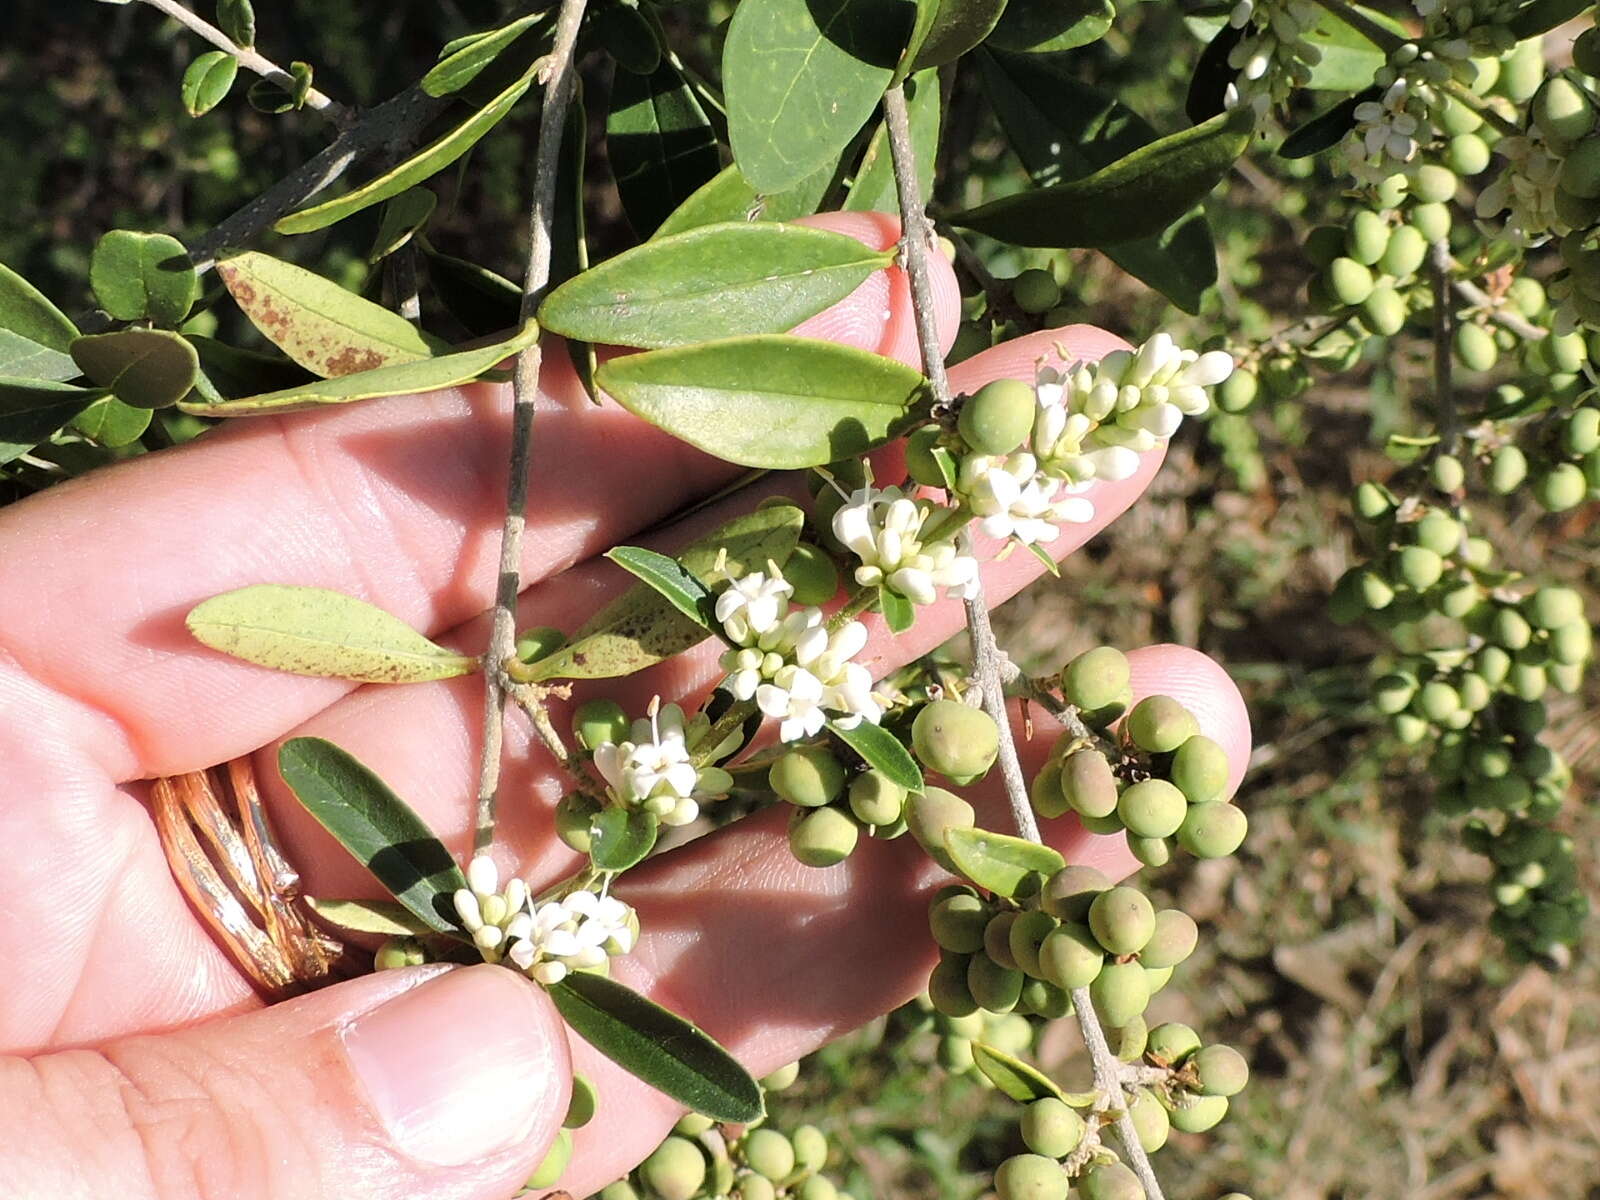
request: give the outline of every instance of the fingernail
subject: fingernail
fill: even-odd
[[[447,972],[410,990],[355,1020],[342,1034],[345,1051],[375,1114],[386,1128],[397,1152],[438,1166],[457,1166],[512,1148],[530,1137],[538,1120],[554,1104],[556,1084],[549,1020],[533,987],[513,973],[497,967],[481,966]]]

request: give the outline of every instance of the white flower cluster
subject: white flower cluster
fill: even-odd
[[[612,796],[623,805],[656,814],[662,824],[675,827],[695,821],[702,801],[725,794],[729,781],[726,773],[716,768],[697,768],[692,760],[683,711],[677,704],[662,706],[653,701],[650,716],[633,721],[627,740],[618,744],[602,743],[593,750],[594,765],[608,783]]]
[[[1424,38],[1435,47],[1444,46],[1449,54],[1499,55],[1515,46],[1516,37],[1506,26],[1506,22],[1519,6],[1522,0],[1413,0],[1415,10],[1425,19]]]
[[[1024,450],[1003,456],[970,454],[961,461],[956,489],[979,518],[983,532],[996,539],[1013,538],[1025,545],[1044,544],[1059,536],[1059,525],[1066,523],[1085,523],[1094,517],[1093,503],[1083,496],[1071,494],[1080,485],[1069,485],[1042,472],[1035,456]]]
[[[852,728],[864,720],[877,724],[882,711],[872,692],[872,678],[865,667],[851,660],[866,646],[867,630],[859,621],[849,621],[830,634],[822,611],[815,607],[790,608],[791,587],[773,564],[767,570],[729,579],[729,586],[718,596],[715,611],[729,641],[735,644],[721,658],[733,696],[741,700],[754,699],[762,714],[779,721],[779,738],[786,743],[818,734],[830,718],[843,728]]]
[[[954,527],[929,540],[923,541],[930,520],[946,510],[928,501],[916,499],[896,487],[878,489],[869,484],[852,492],[831,520],[834,534],[862,563],[854,571],[854,580],[865,588],[882,585],[921,606],[933,603],[940,588],[948,596],[965,599],[977,593],[978,569],[975,558],[959,553],[954,542],[958,529]]]
[[[1229,53],[1228,64],[1240,74],[1227,90],[1226,102],[1229,109],[1240,103],[1250,103],[1261,116],[1271,107],[1284,104],[1292,91],[1310,82],[1312,70],[1321,60],[1321,51],[1304,36],[1316,23],[1323,10],[1309,0],[1238,0],[1230,15],[1229,25],[1246,33]]]
[[[1517,245],[1534,247],[1553,235],[1559,236],[1571,230],[1557,213],[1556,202],[1564,156],[1549,145],[1536,129],[1529,129],[1524,135],[1503,137],[1496,145],[1496,153],[1506,160],[1500,174],[1479,193],[1475,207],[1477,217],[1488,220],[1501,215],[1503,221],[1503,235]]]
[[[1355,125],[1340,143],[1340,150],[1349,173],[1366,183],[1377,183],[1400,170],[1414,159],[1421,144],[1432,140],[1434,133],[1430,112],[1430,100],[1426,92],[1415,92],[1410,79],[1400,78],[1388,85],[1379,99],[1363,101],[1354,108]]]
[[[570,971],[597,968],[611,956],[631,952],[637,937],[637,919],[631,907],[617,898],[579,890],[559,899],[531,905],[527,883],[514,876],[501,890],[494,860],[481,853],[474,856],[467,869],[468,888],[458,889],[453,898],[456,914],[487,962],[507,960],[535,981],[548,986],[560,982]]]

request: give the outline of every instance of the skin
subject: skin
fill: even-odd
[[[363,1015],[450,972],[436,966],[384,972],[266,1008],[187,906],[170,875],[145,807],[148,778],[202,768],[252,751],[282,841],[313,896],[377,896],[372,880],[286,796],[272,764],[280,740],[305,733],[332,738],[376,769],[465,860],[481,723],[481,679],[384,689],[281,675],[214,654],[189,638],[181,618],[199,600],[249,583],[284,582],[336,588],[373,601],[447,644],[482,649],[498,542],[509,403],[506,388],[476,386],[317,413],[243,421],[191,444],[97,472],[0,511],[0,871],[0,1193],[17,1196],[491,1198],[510,1195],[542,1158],[565,1109],[569,1069],[587,1074],[602,1097],[561,1185],[579,1197],[618,1177],[650,1151],[681,1110],[564,1033],[544,995],[509,972],[483,966],[457,972],[530,1038],[529,1116],[501,1149],[457,1166],[421,1160],[381,1122],[340,1038]],[[936,955],[924,923],[927,895],[945,879],[909,840],[866,840],[844,865],[815,871],[792,860],[783,812],[746,820],[631,872],[619,893],[639,908],[645,936],[614,974],[699,1023],[762,1075],[917,993]],[[798,478],[772,477],[683,520],[671,515],[738,474],[610,405],[591,406],[557,350],[546,353],[519,623],[573,628],[628,580],[596,555],[623,539],[670,550],[774,492],[803,496]],[[550,813],[562,786],[519,715],[509,723],[497,861],[540,888],[570,870],[577,858],[554,838]],[[1250,737],[1242,702],[1220,668],[1193,651],[1162,645],[1133,653],[1135,691],[1181,698],[1242,774]],[[917,362],[905,278],[886,270],[800,331]],[[1010,342],[953,369],[952,385],[967,392],[996,377],[1030,377],[1035,360],[1059,341],[1071,356],[1097,357],[1123,342],[1093,327],[1077,326]],[[575,688],[571,704],[606,693],[637,713],[654,694],[693,705],[719,677],[711,646],[628,680]],[[876,676],[934,647],[963,626],[959,602],[922,609],[915,630],[891,639],[874,616],[866,660]],[[1091,838],[1067,818],[1047,823],[1047,835],[1068,857],[1122,876],[1135,865],[1118,838]],[[1096,522],[1065,529],[1050,551],[1065,556],[1136,500],[1160,463],[1154,454],[1135,478],[1096,490]],[[1032,554],[985,565],[987,595],[997,604],[1040,574]],[[858,213],[814,220],[882,247],[898,236],[892,218]],[[958,319],[954,277],[937,259],[941,325],[948,345]],[[1033,739],[1020,742],[1026,769],[1041,762],[1056,731],[1035,710]],[[1006,820],[995,778],[970,789],[994,825]]]

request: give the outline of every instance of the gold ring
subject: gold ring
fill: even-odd
[[[275,839],[261,801],[250,756],[243,756],[214,769],[155,779],[152,786],[152,808],[159,838],[172,872],[191,904],[261,994],[271,1000],[283,999],[358,973],[347,946],[317,925],[301,897],[299,875],[285,859]]]

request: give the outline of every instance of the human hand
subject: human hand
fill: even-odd
[[[494,580],[508,430],[506,389],[481,386],[240,425],[60,487],[0,513],[0,836],[10,855],[0,883],[0,951],[10,972],[0,1011],[1,1194],[23,1197],[504,1197],[542,1159],[564,1112],[571,1068],[594,1080],[602,1100],[562,1186],[582,1197],[640,1160],[679,1114],[671,1103],[566,1035],[543,994],[508,970],[425,967],[380,973],[265,1009],[187,906],[171,877],[144,805],[145,781],[252,753],[288,855],[314,896],[372,896],[372,881],[276,783],[275,745],[288,735],[325,735],[370,764],[465,858],[481,717],[481,681],[469,678],[392,690],[268,673],[198,647],[182,625],[193,604],[231,588],[267,581],[333,587],[371,600],[445,643],[480,649]],[[645,935],[617,976],[695,1020],[761,1075],[901,1002],[921,988],[934,957],[923,910],[941,875],[904,842],[869,841],[840,867],[813,871],[789,855],[780,813],[752,817],[629,873],[622,894],[639,909]],[[598,554],[623,539],[671,549],[775,491],[804,495],[797,478],[773,477],[642,538],[636,536],[739,474],[611,406],[592,407],[557,353],[545,358],[519,622],[571,629],[628,581]],[[551,810],[562,783],[525,726],[510,724],[497,858],[539,888],[570,870],[576,857],[552,835]],[[1173,646],[1132,654],[1136,693],[1165,692],[1185,701],[1242,772],[1249,732],[1237,693],[1210,660]],[[802,331],[917,361],[904,278],[889,270]],[[1073,355],[1096,357],[1121,343],[1081,325],[1014,341],[953,369],[957,390],[1031,370],[1057,340]],[[716,655],[709,646],[604,690],[635,712],[653,695],[691,701],[717,680]],[[861,658],[879,677],[962,628],[958,602],[925,607],[914,631],[893,638],[869,616],[874,641]],[[1159,465],[1152,454],[1134,478],[1097,488],[1095,522],[1066,528],[1051,550],[1065,555],[1131,505]],[[1060,819],[1047,834],[1070,858],[1121,875],[1134,866],[1117,838],[1097,838]],[[986,592],[998,603],[1040,573],[1029,554],[985,565]],[[857,214],[818,221],[881,246],[897,235],[892,219]],[[1037,713],[1023,764],[1041,762],[1055,730]],[[939,262],[945,337],[955,326],[955,282]],[[998,783],[974,789],[999,806]]]

